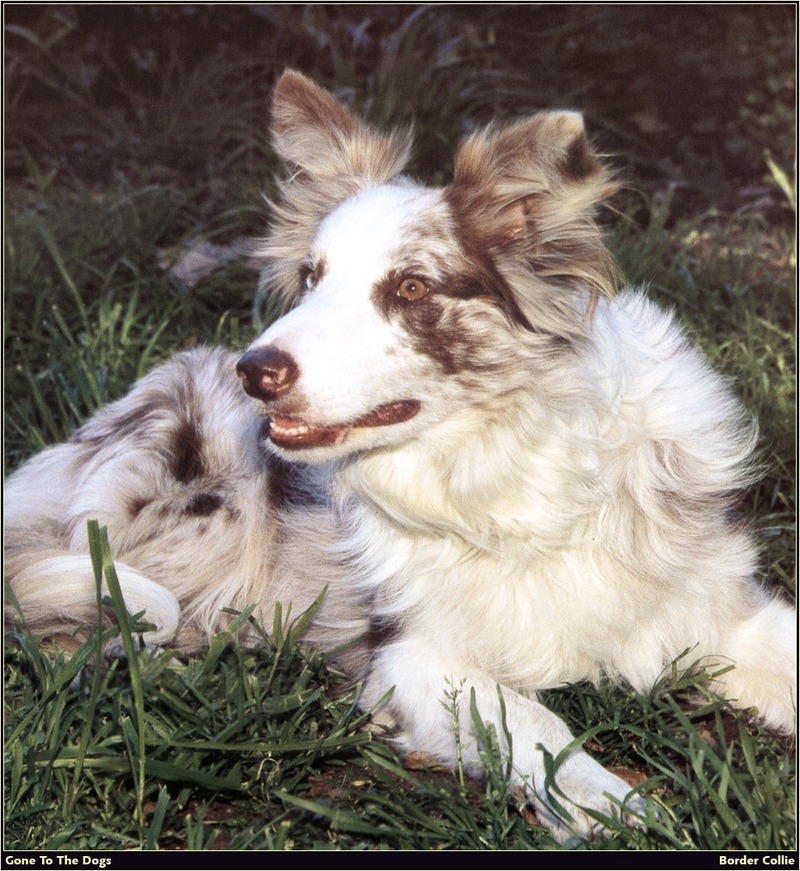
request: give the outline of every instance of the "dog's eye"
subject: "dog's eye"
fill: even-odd
[[[409,301],[417,301],[423,298],[429,292],[429,287],[421,280],[414,278],[405,278],[399,285],[397,291],[397,295]]]
[[[300,269],[300,285],[301,291],[310,291],[314,286],[316,282],[316,275],[314,269],[309,266],[302,266]]]

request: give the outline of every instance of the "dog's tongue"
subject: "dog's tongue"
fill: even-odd
[[[351,423],[331,426],[316,426],[298,418],[275,415],[270,419],[267,435],[276,446],[289,450],[310,447],[322,447],[340,444],[354,428],[378,427],[391,425],[408,420],[419,412],[420,404],[417,400],[403,400],[382,405]]]

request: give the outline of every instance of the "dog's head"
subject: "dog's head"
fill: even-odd
[[[292,309],[255,341],[236,367],[246,392],[263,402],[270,421],[267,434],[274,447],[297,458],[317,460],[418,437],[462,411],[491,406],[494,397],[529,388],[538,371],[579,343],[597,296],[610,293],[614,271],[592,215],[613,188],[608,173],[589,145],[580,115],[568,112],[545,112],[503,129],[490,128],[467,139],[457,154],[453,181],[444,189],[428,189],[400,175],[410,155],[410,133],[374,133],[327,92],[300,74],[289,71],[282,76],[275,90],[272,133],[275,149],[288,168],[273,215],[273,231],[265,246],[268,278]]]

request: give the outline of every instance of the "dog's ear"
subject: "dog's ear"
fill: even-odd
[[[272,233],[260,248],[267,260],[262,276],[262,284],[276,285],[289,305],[299,287],[298,266],[307,253],[320,221],[339,204],[365,188],[384,183],[401,173],[408,160],[411,148],[411,131],[382,134],[373,131],[328,92],[300,73],[290,70],[282,74],[275,88],[272,112],[272,137],[275,150],[286,164],[288,176],[278,184],[279,197],[272,205]]]
[[[597,209],[616,189],[610,173],[589,143],[581,114],[574,112],[544,112],[504,129],[490,129],[473,134],[461,147],[456,158],[454,179],[446,193],[455,215],[467,236],[496,258],[498,268],[519,278],[523,269],[526,286],[550,284],[552,289],[588,290],[592,295],[611,293],[617,275],[594,218]],[[529,306],[521,299],[523,311]]]
[[[292,172],[301,171],[317,177],[356,179],[376,184],[384,183],[400,173],[408,161],[411,144],[410,132],[398,132],[384,135],[374,132],[328,92],[300,73],[288,69],[278,80],[274,94],[272,116],[272,133],[274,148]]]

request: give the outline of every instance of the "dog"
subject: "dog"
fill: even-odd
[[[458,149],[452,182],[441,190],[423,186],[402,175],[412,149],[410,131],[375,132],[309,78],[289,70],[276,83],[272,116],[273,146],[286,167],[262,254],[265,281],[282,295],[287,311],[240,356],[215,348],[178,354],[88,421],[67,443],[44,450],[9,478],[6,491],[6,569],[19,606],[32,632],[68,640],[76,628],[96,621],[95,579],[87,553],[87,519],[106,525],[129,611],[145,610],[152,642],[192,650],[227,625],[229,611],[253,605],[268,620],[279,601],[300,613],[326,592],[305,640],[338,656],[337,664],[363,687],[362,706],[378,706],[396,723],[397,745],[479,773],[481,764],[470,704],[494,727],[505,753],[513,735],[512,788],[521,789],[556,839],[601,835],[603,816],[643,822],[646,802],[578,747],[564,722],[536,699],[539,691],[572,682],[611,679],[646,692],[685,650],[702,661],[736,665],[716,676],[713,688],[781,733],[795,730],[795,611],[753,581],[757,558],[752,535],[732,511],[739,492],[752,481],[756,426],[669,316],[633,288],[614,293],[616,277],[595,213],[615,190],[613,175],[592,147],[577,112],[549,112],[474,133]],[[553,785],[546,760],[561,755]]]

